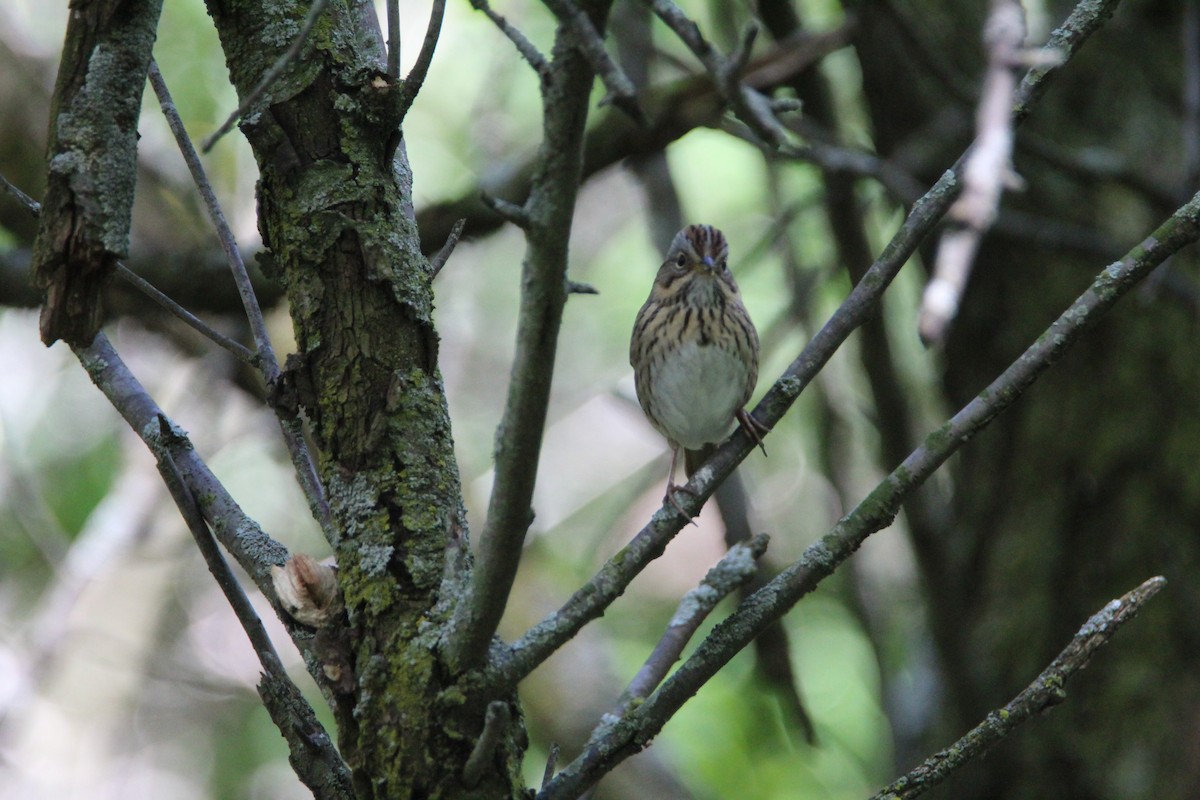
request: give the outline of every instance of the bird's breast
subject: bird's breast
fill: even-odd
[[[662,357],[651,368],[658,426],[670,439],[689,449],[695,449],[705,444],[722,440],[730,428],[735,412],[746,402],[747,386],[750,379],[750,365],[732,349],[694,339],[684,342]]]

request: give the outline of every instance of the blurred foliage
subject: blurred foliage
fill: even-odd
[[[252,692],[257,666],[156,480],[152,461],[60,346],[47,352],[37,344],[35,314],[3,310],[0,326],[0,677],[0,737],[10,759],[0,797],[64,796],[83,787],[126,797],[280,798],[304,795],[287,767],[285,747]],[[901,518],[786,619],[802,695],[816,724],[819,746],[807,746],[755,674],[750,654],[741,654],[672,721],[648,753],[620,767],[597,796],[618,798],[624,772],[662,767],[695,798],[848,798],[868,795],[925,752],[913,750],[937,729],[943,694],[924,604],[930,602]],[[667,451],[633,400],[627,337],[661,256],[650,237],[644,197],[628,170],[618,166],[595,177],[582,191],[572,235],[571,278],[594,285],[600,296],[573,296],[566,308],[531,539],[502,633],[514,637],[554,609],[645,522],[660,501]],[[821,207],[824,178],[811,164],[765,161],[757,149],[723,131],[698,128],[671,146],[666,153],[686,219],[720,225],[731,241],[731,263],[765,346],[757,399],[844,297],[850,284]],[[541,119],[537,80],[488,20],[461,1],[448,4],[443,37],[425,87],[406,122],[404,143],[414,168],[416,208],[472,191],[533,154]],[[753,501],[753,527],[771,532],[770,563],[786,565],[880,478],[878,418],[855,338],[843,347],[768,440],[769,458],[754,453],[741,468]],[[294,482],[272,417],[236,385],[236,370],[218,355],[188,356],[168,326],[151,331],[124,321],[115,327],[119,346],[165,409],[191,432],[210,464],[254,519],[288,547],[322,556],[327,552]],[[533,742],[525,764],[530,785],[537,785],[552,741],[570,758],[649,652],[676,605],[722,552],[720,525],[711,507],[599,622],[529,678],[521,690]],[[487,506],[493,442],[513,347],[523,240],[507,228],[460,245],[435,284],[436,320],[470,528],[478,532]],[[1079,542],[1020,538],[1012,531],[1036,517],[1057,523],[1075,483],[1047,481],[1053,456],[1029,452],[1029,515],[1006,530],[992,557],[1024,570],[1021,587],[981,585],[998,600],[976,623],[1020,637],[1027,616],[1054,604],[1054,570]],[[166,3],[156,53],[184,120],[197,140],[218,126],[236,103],[214,32],[199,0]],[[141,153],[146,174],[135,213],[134,252],[213,246],[209,227],[152,97],[143,107]],[[923,280],[916,258],[889,291],[880,314],[917,433],[932,429],[951,405],[942,389],[946,355],[921,348],[912,326]],[[1041,414],[1026,419],[1028,440],[1082,441],[1080,474],[1120,453],[1164,412],[1150,401],[1116,425],[1098,426],[1094,416]],[[52,75],[67,8],[13,0],[0,9],[0,40],[28,66],[20,81]],[[243,247],[255,247],[254,161],[242,136],[226,136],[204,161]],[[822,61],[844,142],[870,147],[875,137],[860,63],[849,47]],[[1067,362],[1034,391],[1049,395],[1091,382],[1128,395],[1143,382],[1147,363],[1176,370],[1158,338],[1135,357],[1096,367]],[[1110,129],[1093,129],[1094,142],[1136,154],[1151,171],[1170,172],[1153,157],[1175,134],[1150,114],[1128,126],[1114,112]],[[1089,209],[1062,209],[1103,218],[1112,240],[1137,241],[1157,217],[1125,188],[1104,189]],[[874,184],[863,181],[856,199],[874,253],[900,224],[903,211]],[[681,2],[718,45],[728,50],[748,16],[745,4]],[[1012,671],[994,680],[996,690],[1031,679],[1065,635],[1052,629],[1027,648],[1004,648]],[[495,4],[544,52],[552,43],[553,19],[539,3]],[[690,54],[656,24],[656,80],[694,69]],[[405,0],[402,54],[408,66],[421,45],[428,4]],[[1186,462],[1200,437],[1196,414],[1175,414],[1178,429],[1161,458]],[[1155,519],[1155,506],[1174,503],[1134,474],[1128,486],[1133,520]],[[794,5],[813,31],[842,22],[841,2],[801,0]],[[997,324],[985,328],[989,347],[1010,355],[1029,343],[1023,328]],[[1140,749],[1121,750],[1128,797],[1148,784]],[[1111,679],[1145,694],[1162,675],[1136,662]],[[1182,312],[1165,350],[1193,353],[1196,330]],[[1077,289],[1082,272],[1047,271],[1055,296]],[[1102,697],[1081,694],[1070,701],[1107,726]],[[0,252],[28,248],[13,225],[0,225]],[[0,131],[0,150],[37,132],[14,125]],[[1177,489],[1181,497],[1200,496],[1200,474],[1192,468]],[[1041,191],[1072,186],[1068,174],[1042,171]],[[1145,620],[1144,642],[1173,635],[1162,620]],[[979,74],[972,55],[953,72],[971,87]],[[1195,531],[1172,519],[1163,548]],[[945,145],[964,133],[949,124],[927,137]],[[959,375],[958,394],[976,391],[984,377]],[[949,17],[920,19],[938,39]],[[61,630],[39,629],[42,614],[56,611]],[[1147,59],[1173,59],[1166,46],[1148,49]],[[1029,2],[1035,23],[1056,13]],[[1103,70],[1086,50],[1078,70]],[[996,477],[984,468],[964,477],[983,483]],[[784,252],[790,247],[799,267],[790,277]],[[329,719],[314,687],[304,683],[316,707]],[[308,680],[288,647],[293,674]],[[1177,86],[1154,90],[1174,102]]]

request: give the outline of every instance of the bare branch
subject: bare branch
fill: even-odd
[[[636,89],[620,67],[609,57],[600,35],[590,19],[572,0],[542,0],[563,24],[569,27],[575,35],[579,48],[587,59],[593,72],[601,79],[608,92],[601,105],[609,103],[624,111],[637,121],[644,119],[636,98]]]
[[[589,92],[594,76],[589,62],[576,46],[576,35],[564,25],[559,27],[554,54],[554,65],[543,92],[544,136],[529,198],[524,205],[528,218],[526,256],[523,267],[516,347],[505,408],[496,437],[495,478],[486,525],[480,537],[475,568],[467,595],[456,607],[447,653],[450,665],[459,670],[480,665],[501,618],[516,573],[525,536],[533,516],[531,505],[554,367],[558,333],[567,296],[566,281],[569,237],[582,170]],[[607,2],[594,3],[595,20],[603,20]]]
[[[510,202],[498,196],[494,196],[489,193],[483,193],[480,198],[485,205],[501,217],[523,230],[528,230],[531,224],[529,212],[526,206]]]
[[[139,291],[186,324],[227,351],[241,362],[253,367],[257,367],[257,356],[241,344],[217,331],[181,306],[120,262],[116,262],[116,274]],[[0,183],[7,192],[19,200],[35,216],[40,214],[41,208],[39,204],[0,175]]]
[[[907,774],[873,796],[870,800],[911,800],[931,789],[964,764],[984,753],[992,746],[1034,716],[1048,710],[1066,699],[1065,684],[1068,678],[1086,667],[1094,653],[1108,641],[1124,623],[1135,617],[1145,603],[1166,586],[1166,579],[1160,576],[1150,579],[1120,598],[1112,601],[1090,618],[1048,667],[1026,688],[1001,709],[989,713],[985,720],[948,748],[933,755]]]
[[[399,9],[399,0],[387,0],[386,7],[388,29],[387,50],[387,74],[394,81],[398,81],[400,73],[401,47],[401,31]]]
[[[591,735],[589,741],[598,740],[628,711],[645,700],[664,678],[700,625],[722,599],[754,578],[757,573],[757,560],[766,550],[770,538],[764,533],[760,533],[745,541],[733,545],[722,559],[704,577],[698,587],[687,592],[681,600],[664,634],[619,699],[613,710],[607,713],[601,723]]]
[[[932,434],[827,535],[807,548],[801,558],[746,601],[717,627],[688,660],[646,702],[627,715],[602,741],[595,744],[558,775],[541,795],[544,799],[575,796],[622,760],[640,750],[691,696],[772,621],[780,617],[859,548],[867,537],[891,524],[903,501],[967,441],[1007,408],[1081,337],[1086,330],[1113,307],[1122,296],[1172,254],[1200,238],[1200,192],[1123,259],[1102,270],[1091,286],[1014,362],[980,394]]]
[[[946,215],[951,226],[939,243],[932,276],[923,294],[919,315],[918,328],[922,341],[927,345],[940,342],[949,324],[956,315],[962,294],[965,289],[979,242],[996,218],[1002,191],[1017,181],[1011,162],[1013,131],[1011,120],[1016,79],[1015,70],[1025,36],[1024,12],[1018,0],[992,0],[992,8],[984,28],[984,41],[987,47],[988,63],[976,116],[977,136],[964,165],[962,194]]]
[[[963,160],[961,156],[954,168],[947,170],[933,187],[914,204],[903,224],[836,312],[801,351],[756,407],[754,416],[769,429],[775,425],[847,337],[875,313],[883,293],[923,239],[932,230],[958,195]],[[600,616],[649,562],[658,557],[684,524],[672,506],[664,504],[645,526],[585,584],[571,596],[565,604],[493,658],[493,663],[485,672],[484,681],[514,686],[591,620]],[[749,453],[756,443],[739,428],[691,478],[681,500],[685,510],[698,511],[717,486]],[[1083,0],[1068,19],[1072,31],[1086,31],[1085,35],[1056,38],[1068,59],[1097,27],[1086,14],[1110,15],[1115,0],[1099,7]],[[1044,90],[1042,82],[1057,73],[1046,69],[1037,80],[1026,80],[1018,94],[1018,106],[1026,110],[1016,121],[1021,121]]]
[[[157,459],[159,472],[208,567],[250,641],[264,670],[259,689],[267,709],[289,746],[289,760],[301,781],[321,800],[351,800],[354,796],[349,770],[312,708],[289,677],[261,621],[233,572],[221,553],[193,493],[185,484],[171,454],[171,447],[188,444],[164,415],[158,415],[159,435],[149,443]]]
[[[268,334],[266,323],[254,292],[253,285],[232,232],[226,220],[161,74],[153,59],[149,69],[149,78],[162,110],[209,214],[231,270],[256,346],[258,366],[268,387],[272,386],[281,374]],[[332,543],[337,540],[331,512],[314,462],[308,450],[300,420],[276,406],[275,411],[300,485],[305,495],[315,520],[320,524],[327,540]]]
[[[39,203],[10,182],[0,174],[0,185],[5,191],[16,199],[30,211],[35,216],[40,213],[41,207]]]
[[[99,330],[103,320],[101,293],[110,280],[117,260],[127,255],[136,176],[137,124],[143,85],[161,10],[161,0],[133,0],[117,4],[97,3],[75,7],[69,16],[51,108],[47,181],[34,249],[32,272],[34,283],[46,294],[39,322],[41,340],[48,345],[62,338],[74,346],[86,346]]]
[[[511,721],[511,713],[507,703],[500,701],[492,701],[488,706],[485,714],[484,727],[464,767],[463,776],[463,785],[469,788],[476,786],[495,756],[497,747]]]
[[[264,595],[278,608],[270,571],[270,567],[283,564],[287,556],[287,549],[265,534],[257,524],[247,516],[195,452],[189,440],[176,427],[170,442],[160,443],[159,419],[165,415],[126,366],[104,334],[100,333],[87,348],[73,348],[76,355],[92,380],[135,433],[156,453],[165,448],[170,454],[185,485],[199,504],[205,519],[210,521],[217,537]]]
[[[258,369],[258,356],[243,345],[219,332],[181,306],[131,270],[122,263],[117,263],[117,275],[177,318],[228,352],[243,363]]]
[[[201,150],[207,154],[219,139],[231,130],[235,124],[255,106],[301,52],[313,28],[328,4],[329,0],[313,0],[299,31],[289,47],[263,75],[257,84],[241,101],[235,110],[218,129],[208,136],[201,144]]]
[[[1121,0],[1080,0],[1065,21],[1052,32],[1047,42],[1039,52],[1046,57],[1035,56],[1033,65],[1024,76],[1016,93],[1016,100],[1013,112],[1013,125],[1019,125],[1027,117],[1048,87],[1051,78],[1064,68],[1077,50],[1086,42],[1089,37],[1100,29],[1115,12]]]
[[[524,59],[544,81],[549,75],[549,64],[544,55],[516,28],[509,23],[506,18],[494,11],[486,0],[470,0],[472,7],[486,15],[514,45]]]
[[[436,278],[453,252],[461,237],[466,224],[466,219],[459,219],[453,226],[445,243],[437,253],[430,257],[430,279]]]
[[[775,116],[769,100],[740,80],[749,57],[750,49],[757,34],[757,27],[748,28],[744,35],[738,52],[731,58],[726,58],[705,39],[696,24],[671,0],[645,0],[660,19],[670,28],[701,62],[712,77],[717,87],[737,116],[766,143],[778,149],[787,145],[786,129]]]
[[[707,72],[700,72],[669,84],[647,90],[639,100],[650,122],[646,127],[634,126],[626,113],[605,109],[586,136],[583,175],[586,179],[624,159],[660,152],[671,143],[697,127],[713,125],[726,106]],[[458,197],[423,208],[418,215],[423,252],[432,253],[443,244],[453,223],[465,217],[471,236],[481,236],[496,230],[505,221],[485,204],[483,197],[523,198],[529,195],[531,178],[538,166],[538,156],[532,155],[504,169],[502,180],[469,189]],[[765,92],[791,79],[829,54],[845,46],[851,33],[850,24],[829,31],[788,41],[753,61],[743,79],[746,84]]]
[[[434,0],[424,40],[416,62],[404,80],[397,100],[398,116],[397,127],[402,123],[422,87],[434,54],[439,37],[446,4],[446,0]],[[399,46],[397,40],[396,51],[397,63],[399,56]],[[389,48],[389,64],[392,55]],[[398,62],[396,67],[398,75]]]

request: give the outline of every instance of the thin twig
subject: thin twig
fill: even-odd
[[[514,203],[488,193],[483,193],[480,198],[484,205],[509,222],[524,230],[528,230],[531,223],[529,212],[526,206]]]
[[[387,49],[387,74],[394,81],[399,81],[401,53],[401,32],[399,8],[399,0],[387,0],[386,6],[388,30]]]
[[[540,788],[544,788],[554,776],[560,749],[558,743],[551,743]]]
[[[851,333],[874,315],[883,293],[921,242],[943,216],[959,192],[963,157],[921,198],[913,205],[903,224],[846,299],[761,400],[753,415],[769,429],[778,421]],[[659,556],[684,524],[672,506],[665,504],[644,527],[558,610],[493,657],[484,680],[502,687],[515,685],[591,620],[598,618],[652,560]],[[691,478],[680,501],[686,510],[697,511],[719,483],[747,456],[756,443],[738,429]],[[1050,41],[1068,60],[1111,13],[1118,0],[1107,0],[1099,6],[1089,0],[1082,0],[1061,27],[1052,35]],[[1046,82],[1062,67],[1034,69],[1038,77],[1027,76],[1017,93],[1015,123],[1024,120],[1044,91]]]
[[[313,0],[299,31],[289,47],[263,75],[258,84],[244,97],[235,110],[218,129],[208,136],[201,144],[201,150],[207,154],[219,139],[231,130],[238,120],[248,113],[273,84],[277,81],[290,64],[299,54],[313,28],[328,4],[329,0]]]
[[[543,0],[545,4],[559,20],[573,31],[578,45],[594,71],[609,92],[600,105],[610,103],[628,113],[636,120],[642,120],[643,116],[636,99],[636,88],[620,67],[609,57],[602,40],[591,20],[572,0]]]
[[[988,65],[976,114],[976,138],[964,166],[962,194],[946,214],[951,226],[943,235],[938,245],[932,276],[924,291],[919,312],[918,329],[921,339],[927,346],[940,342],[957,312],[962,295],[966,287],[979,243],[996,218],[1004,187],[1014,185],[1016,180],[1011,161],[1014,134],[1012,125],[1013,93],[1017,85],[1015,71],[1025,36],[1024,12],[1018,0],[992,0],[990,13],[984,28],[984,41],[987,47]]]
[[[156,62],[152,60],[149,69],[149,78],[165,117],[204,203],[234,277],[262,364],[263,376],[269,383],[278,377],[279,367],[271,347],[264,317],[255,297],[250,279],[231,229],[226,220],[202,165],[188,135]]]
[[[671,0],[644,0],[658,16],[692,52],[709,73],[733,112],[765,142],[774,147],[781,148],[787,145],[786,129],[774,114],[769,100],[740,80],[749,55],[749,51],[758,30],[754,27],[748,28],[742,39],[742,49],[733,60],[725,57],[706,40],[697,25]]]
[[[633,129],[626,115],[615,111],[601,115],[588,131],[581,180],[586,180],[624,159],[658,153],[693,129],[712,125],[721,115],[724,103],[707,72],[699,71],[664,86],[652,87],[643,94],[642,103],[653,122],[646,128]],[[502,178],[472,187],[453,199],[423,208],[418,215],[423,252],[435,252],[443,243],[453,222],[466,217],[471,236],[482,236],[499,228],[503,221],[483,204],[480,197],[485,194],[508,198],[523,198],[529,195],[531,177],[537,168],[539,156],[535,154],[505,167]],[[746,84],[764,91],[791,81],[805,69],[846,45],[853,33],[853,23],[847,23],[828,31],[783,43],[753,61],[745,77]],[[919,187],[914,197],[925,187]]]
[[[238,342],[217,331],[181,306],[131,270],[119,260],[116,264],[116,274],[186,324],[230,353],[241,362],[257,369],[257,356]],[[0,175],[0,186],[17,199],[35,216],[39,216],[41,209],[39,204]]]
[[[255,343],[259,369],[267,385],[272,386],[281,374],[270,340],[264,316],[256,298],[251,280],[233,235],[175,106],[156,62],[152,59],[149,70],[149,78],[165,117],[196,185],[204,201],[231,270]],[[337,541],[329,505],[314,462],[308,450],[299,420],[286,414],[276,406],[275,411],[299,482],[314,517],[320,525],[328,541]]]
[[[24,205],[30,212],[36,216],[40,214],[41,206],[38,202],[7,180],[4,176],[0,175],[0,187],[3,187],[5,191]]]
[[[1128,291],[1172,254],[1200,238],[1200,192],[1123,259],[1102,270],[1091,285],[1016,361],[952,418],[935,431],[822,539],[809,546],[801,557],[724,619],[696,650],[646,702],[625,716],[606,736],[560,772],[539,798],[574,797],[621,761],[643,748],[690,697],[773,621],[785,613],[855,552],[870,535],[889,526],[906,498],[929,478],[947,459],[1017,399]]]
[[[430,279],[436,278],[446,263],[456,247],[462,235],[466,222],[465,218],[457,221],[453,226],[445,243],[439,251],[430,258]]]
[[[219,332],[184,308],[131,270],[122,263],[118,261],[116,274],[135,288],[180,320],[231,354],[241,362],[254,368],[258,368],[258,358],[256,354],[237,341]]]
[[[706,575],[698,586],[685,594],[662,637],[612,709],[606,714],[589,738],[589,742],[598,740],[628,711],[645,700],[662,681],[700,625],[722,599],[754,578],[757,573],[757,560],[766,550],[770,538],[764,533],[760,533],[747,540],[733,545],[726,554]]]
[[[542,79],[548,76],[549,64],[545,56],[526,38],[522,32],[510,24],[506,18],[494,11],[486,0],[470,0],[472,7],[486,15],[513,44],[524,59]]]
[[[983,721],[951,746],[931,756],[920,765],[873,796],[870,800],[912,800],[939,784],[956,769],[982,754],[1024,722],[1064,701],[1066,680],[1085,667],[1098,649],[1107,643],[1120,627],[1135,616],[1144,604],[1166,586],[1166,580],[1160,576],[1150,579],[1120,598],[1112,601],[1090,618],[1048,667],[1026,688],[1001,709],[990,712]]]
[[[196,500],[175,464],[170,447],[180,435],[165,416],[159,415],[159,434],[152,448],[157,459],[159,472],[209,569],[247,636],[264,670],[260,692],[282,698],[286,702],[266,702],[266,707],[289,746],[291,763],[300,779],[319,798],[352,800],[354,794],[349,770],[315,713],[287,673],[262,622],[238,580],[222,555]]]
[[[434,0],[423,44],[413,67],[404,80],[397,100],[398,116],[397,127],[401,124],[416,98],[424,82],[433,57],[440,34],[446,4],[446,0]],[[397,59],[399,49],[397,45]],[[397,75],[399,68],[397,63]]]
[[[159,419],[165,414],[129,370],[102,331],[87,348],[72,348],[91,379],[135,433],[156,453],[162,445],[167,448],[188,489],[199,504],[205,519],[211,520],[218,539],[252,580],[257,588],[278,608],[270,568],[285,563],[287,556],[286,548],[263,532],[259,525],[244,512],[195,451],[190,441],[175,426],[173,438],[164,445],[159,441]]]

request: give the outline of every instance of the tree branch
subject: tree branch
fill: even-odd
[[[916,248],[950,207],[961,187],[960,177],[963,160],[962,156],[953,168],[946,171],[932,188],[914,204],[903,224],[836,312],[802,350],[758,404],[753,415],[769,429],[775,425],[847,337],[875,313],[883,293]],[[674,508],[665,504],[634,537],[562,606],[497,655],[481,679],[486,683],[515,685],[590,621],[600,616],[649,562],[658,557],[684,524]],[[756,443],[739,428],[691,478],[680,501],[686,510],[698,511],[714,489],[751,451]],[[1087,19],[1079,20],[1080,15],[1109,13],[1116,0],[1095,7],[1089,0],[1082,0],[1063,26],[1092,33],[1096,28]],[[1016,104],[1026,111],[1015,119],[1022,120],[1044,89],[1043,83],[1058,71],[1044,70],[1038,80],[1023,82]],[[1065,61],[1084,43],[1086,36],[1058,37]]]
[[[354,796],[349,770],[312,708],[289,677],[262,623],[237,579],[222,555],[191,490],[186,486],[171,454],[171,445],[189,444],[164,415],[159,415],[159,436],[148,443],[156,456],[159,472],[209,569],[248,637],[264,671],[258,687],[260,695],[273,721],[289,745],[289,761],[297,775],[319,800],[353,800]]]
[[[757,559],[766,551],[769,537],[761,532],[745,541],[734,544],[720,561],[705,576],[697,587],[684,594],[664,634],[623,693],[612,710],[606,714],[588,740],[597,741],[629,710],[644,701],[661,682],[701,624],[723,598],[754,578],[758,571]]]
[[[149,79],[167,121],[213,223],[242,301],[243,308],[255,341],[258,367],[267,386],[271,387],[280,377],[280,369],[271,344],[264,317],[255,295],[252,283],[231,229],[227,222],[156,63],[152,59],[149,69]],[[296,415],[285,412],[281,405],[272,404],[294,467],[296,477],[307,500],[311,513],[320,526],[327,540],[332,544],[337,538],[329,505],[314,463],[304,438],[303,425]]]
[[[542,0],[565,27],[569,28],[575,35],[577,44],[596,76],[600,78],[608,92],[601,105],[610,103],[624,111],[637,121],[643,118],[637,103],[635,87],[623,71],[609,56],[604,47],[601,36],[586,13],[570,0]]]
[[[70,14],[50,114],[49,169],[33,259],[33,282],[46,293],[40,321],[40,335],[47,346],[60,338],[75,346],[87,346],[102,325],[101,289],[109,282],[117,260],[127,255],[136,171],[137,125],[143,86],[161,10],[161,0],[134,0],[118,3],[87,3],[74,8]]]
[[[951,773],[988,749],[1035,715],[1048,710],[1066,699],[1065,684],[1068,678],[1086,667],[1094,653],[1108,641],[1124,623],[1135,617],[1145,603],[1166,586],[1166,579],[1160,576],[1150,579],[1120,598],[1112,601],[1090,618],[1048,667],[1026,688],[1001,709],[989,713],[985,720],[949,747],[928,758],[920,765],[873,796],[870,800],[912,800],[939,784]]]
[[[626,158],[658,152],[697,127],[713,125],[726,105],[708,73],[701,72],[665,85],[652,88],[643,93],[640,103],[648,119],[647,126],[636,126],[623,111],[604,109],[588,131],[584,146],[583,177],[588,178]],[[501,171],[504,180],[472,187],[458,197],[425,207],[418,214],[423,252],[435,252],[447,238],[454,221],[466,218],[471,237],[482,236],[497,229],[505,221],[480,200],[483,195],[512,200],[528,196],[533,175],[539,163],[539,156],[535,154]],[[829,54],[845,46],[849,38],[850,26],[846,25],[826,32],[789,41],[752,62],[742,80],[747,85],[764,92],[784,82]]]
[[[141,293],[203,336],[224,349],[244,364],[253,367],[257,366],[257,356],[244,346],[214,329],[167,296],[127,267],[119,261],[116,264],[116,274]],[[35,217],[40,215],[42,206],[0,175],[0,186],[24,205]]]
[[[258,368],[258,356],[240,343],[224,335],[194,315],[123,264],[117,262],[117,275],[123,280],[181,321],[228,352],[241,362],[251,367]]]
[[[211,522],[216,536],[250,577],[258,589],[279,609],[270,572],[272,566],[283,564],[288,554],[285,547],[265,534],[257,524],[247,516],[195,452],[189,440],[180,431],[168,442],[160,443],[159,419],[165,415],[126,366],[105,335],[101,332],[87,348],[74,348],[74,352],[92,380],[136,434],[157,454],[163,446],[169,452],[186,487],[196,499],[205,518]],[[290,628],[290,622],[281,613],[281,617]]]
[[[424,40],[416,62],[404,80],[397,100],[398,116],[397,128],[402,123],[422,87],[432,60],[440,34],[446,4],[446,0],[434,0],[431,11]],[[395,48],[397,61],[399,56],[399,42],[397,37]],[[389,66],[392,58],[392,48],[389,44]]]
[[[809,546],[799,559],[722,621],[672,677],[645,703],[626,716],[605,740],[590,748],[551,782],[543,797],[573,797],[621,761],[642,749],[684,702],[771,622],[777,619],[857,550],[869,535],[890,525],[903,501],[967,441],[1007,408],[1087,330],[1139,281],[1172,254],[1200,238],[1200,192],[1123,259],[1102,270],[1091,286],[1014,362],[996,380],[940,428],[927,436],[922,444],[821,540]]]
[[[923,293],[918,322],[919,335],[926,345],[940,342],[956,314],[980,241],[995,220],[1003,190],[1018,184],[1011,160],[1014,134],[1011,122],[1017,67],[1025,36],[1024,11],[1018,0],[992,0],[983,38],[987,47],[988,65],[976,114],[976,139],[967,158],[963,173],[963,193],[947,213],[952,226],[939,241],[932,276]]]
[[[472,7],[486,15],[496,26],[513,44],[524,59],[544,81],[549,75],[549,64],[546,59],[520,30],[511,25],[506,18],[494,11],[486,0],[470,0]]]
[[[737,116],[765,142],[777,148],[787,145],[786,128],[778,121],[768,99],[741,80],[757,30],[753,25],[745,32],[738,52],[730,59],[720,53],[704,38],[696,24],[672,0],[645,0],[656,14],[680,39],[702,63],[711,76],[717,88]]]
[[[481,663],[501,618],[516,573],[525,535],[533,517],[531,501],[540,453],[562,312],[567,297],[566,282],[569,234],[582,171],[584,138],[590,89],[594,76],[588,59],[577,47],[575,35],[564,25],[559,28],[554,51],[554,67],[543,89],[544,137],[530,195],[524,207],[527,212],[527,249],[523,270],[516,346],[505,410],[497,433],[495,477],[486,524],[480,537],[477,560],[467,595],[457,606],[447,652],[451,667],[461,670]],[[602,23],[608,7],[607,0],[593,3],[593,19]]]

